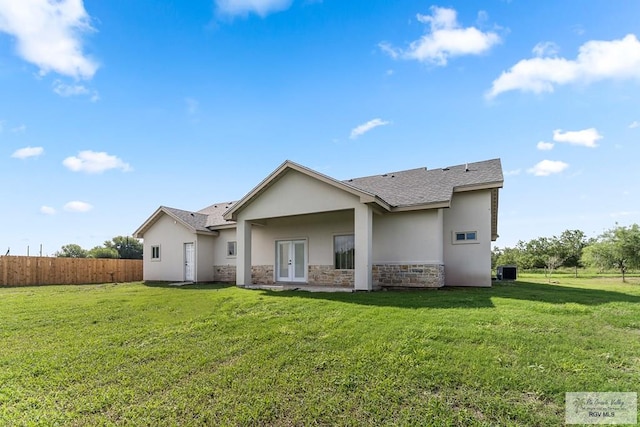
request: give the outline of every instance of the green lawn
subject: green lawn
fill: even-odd
[[[539,276],[512,283],[495,284],[492,289],[451,289],[432,291],[322,294],[254,291],[216,285],[177,287],[132,284],[6,288],[0,290],[0,425],[426,425],[562,425],[565,391],[640,391],[640,285],[637,277],[624,284],[617,279],[560,279],[554,284]]]

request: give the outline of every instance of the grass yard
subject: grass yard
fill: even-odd
[[[512,425],[541,426],[562,425],[564,420],[564,393],[568,391],[603,391],[640,392],[640,285],[637,277],[624,284],[618,279],[556,279],[559,283],[550,283],[539,275],[485,289],[450,289],[434,291],[337,294],[253,291],[216,285],[176,287],[131,284],[8,288],[0,289],[0,425],[461,425]]]

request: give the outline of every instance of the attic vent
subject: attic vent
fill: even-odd
[[[349,179],[348,182],[353,182],[353,179]]]
[[[441,170],[446,171],[451,170],[447,167],[446,167]]]
[[[214,204],[214,208],[217,208],[219,206],[215,205]]]
[[[465,164],[465,172],[468,172],[469,170],[468,164],[469,163]]]
[[[194,213],[190,213],[190,214],[192,217],[195,216]]]
[[[383,174],[382,177],[386,177],[389,175],[387,174]]]
[[[396,176],[392,174],[391,177],[392,178],[394,178]]]

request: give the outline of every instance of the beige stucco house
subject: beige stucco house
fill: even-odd
[[[161,206],[135,232],[133,236],[144,239],[144,279],[148,281],[222,281],[244,286],[254,285],[295,284],[297,288],[325,286],[359,290],[372,290],[384,288],[426,288],[448,286],[491,286],[491,244],[497,237],[498,192],[504,183],[500,159],[495,159],[438,169],[421,168],[340,181],[287,160],[239,201],[215,204],[195,212]]]

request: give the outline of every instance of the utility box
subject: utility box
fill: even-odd
[[[504,265],[502,266],[498,266],[497,269],[497,279],[500,280],[516,280],[517,278],[517,267],[514,265]]]

